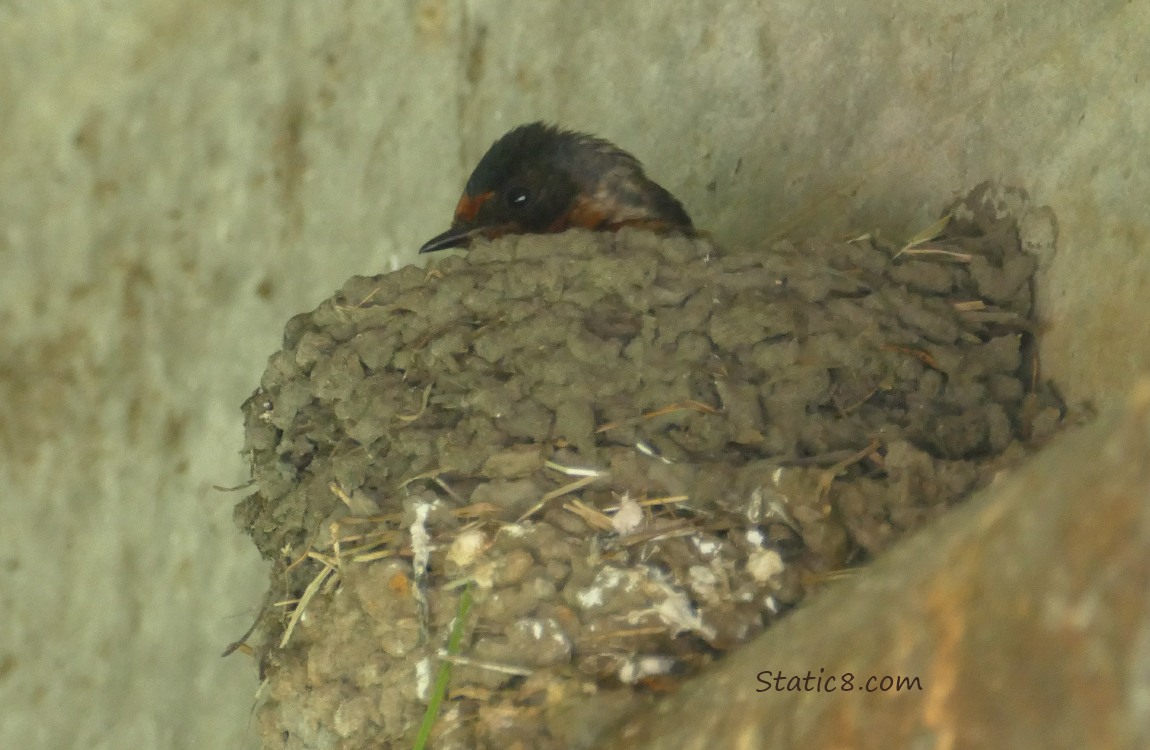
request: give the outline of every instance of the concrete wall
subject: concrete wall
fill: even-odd
[[[791,233],[880,231],[905,236],[930,221],[952,196],[990,177],[1021,186],[1053,209],[1060,223],[1059,251],[1042,262],[1043,363],[1072,402],[1110,403],[1150,366],[1150,223],[1144,205],[1150,190],[1150,4],[1134,2],[972,2],[807,3],[798,0],[545,3],[504,0],[308,3],[41,0],[0,4],[0,699],[0,747],[248,747],[255,739],[247,721],[257,680],[245,657],[216,658],[247,626],[264,585],[265,567],[231,524],[232,494],[211,488],[245,481],[238,404],[252,391],[289,315],[314,306],[350,274],[378,272],[413,259],[413,248],[446,225],[466,173],[493,138],[520,121],[544,118],[603,135],[630,149],[724,243]]]

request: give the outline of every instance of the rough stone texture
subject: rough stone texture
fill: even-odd
[[[853,580],[834,587],[706,675],[596,746],[601,748],[679,750],[720,747],[873,748],[908,747],[1005,747],[1034,750],[1056,747],[1143,748],[1150,746],[1150,413],[1150,381],[1144,381],[1125,405],[1094,425],[1059,438],[1037,458],[931,528],[913,537]],[[882,687],[887,675],[918,679],[901,691]]]
[[[1038,258],[1044,366],[1072,403],[1118,399],[1150,361],[1150,328],[1141,325],[1150,275],[1144,195],[1150,194],[1149,90],[1150,6],[1118,0],[955,4],[941,0],[827,4],[793,0],[615,0],[564,5],[496,0],[315,3],[191,3],[174,0],[0,2],[0,484],[5,488],[0,526],[0,747],[243,747],[257,682],[245,658],[214,658],[246,623],[267,571],[230,519],[235,497],[212,489],[248,479],[235,405],[250,393],[289,316],[317,305],[350,276],[395,268],[447,220],[465,176],[491,140],[514,123],[542,117],[603,134],[636,153],[724,245],[826,232],[904,238],[925,224],[953,196],[990,177],[1026,187],[1058,216],[1058,253]]]
[[[597,728],[680,683],[799,604],[815,580],[878,554],[898,537],[938,516],[1047,435],[1060,419],[1060,406],[1047,388],[1032,389],[1036,363],[1029,360],[1034,258],[1023,253],[1016,216],[1034,213],[1015,193],[983,185],[957,207],[943,236],[907,249],[861,238],[849,243],[806,241],[733,251],[699,240],[633,231],[506,238],[423,268],[352,279],[314,311],[293,317],[258,389],[246,403],[247,443],[257,490],[236,507],[237,520],[275,567],[269,599],[288,603],[265,611],[258,652],[270,699],[259,711],[266,746],[368,748],[410,746],[426,702],[426,677],[454,619],[464,585],[475,589],[460,656],[488,666],[458,668],[435,742],[437,747],[591,748]],[[595,474],[572,482],[571,467]],[[616,711],[602,712],[605,691]]]

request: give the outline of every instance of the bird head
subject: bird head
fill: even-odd
[[[690,231],[691,223],[681,205],[668,192],[645,177],[641,164],[631,155],[598,138],[538,122],[517,127],[496,141],[478,163],[468,180],[456,208],[451,228],[422,245],[421,253],[463,246],[480,236],[492,239],[509,234],[550,233],[577,227],[591,229],[615,229],[622,225],[660,222]]]

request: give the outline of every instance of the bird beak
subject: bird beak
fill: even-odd
[[[465,192],[460,199],[455,210],[454,219],[451,228],[428,241],[420,248],[419,253],[427,253],[466,245],[478,235],[491,236],[490,231],[494,228],[477,225],[478,214],[482,206],[495,195],[492,191],[473,196]]]
[[[434,237],[425,243],[419,250],[420,254],[438,251],[446,249],[464,246],[470,243],[472,239],[484,233],[485,227],[452,226],[452,228]]]

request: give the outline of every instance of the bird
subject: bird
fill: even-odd
[[[492,239],[507,235],[557,233],[576,227],[598,231],[614,231],[624,227],[640,227],[663,234],[678,233],[695,237],[694,225],[682,204],[665,188],[648,178],[641,163],[633,155],[600,138],[540,121],[516,127],[495,141],[476,166],[467,181],[449,229],[427,241],[418,252],[425,253],[467,246],[477,237]]]

